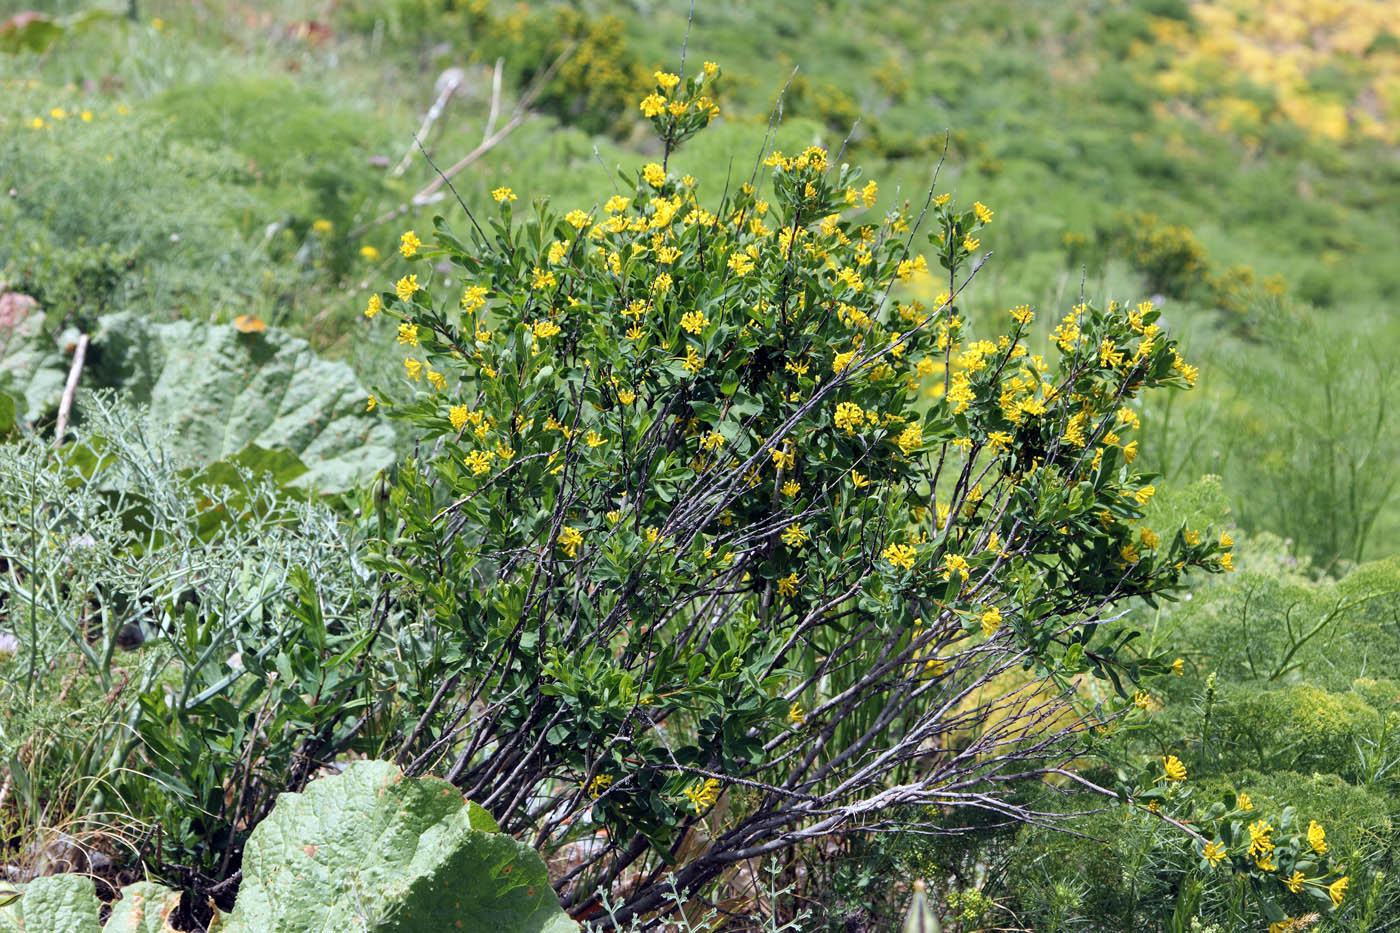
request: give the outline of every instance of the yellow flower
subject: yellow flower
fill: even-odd
[[[1315,821],[1310,821],[1307,831],[1307,837],[1309,845],[1316,854],[1321,855],[1325,854],[1328,850],[1328,845],[1324,828]]]
[[[1295,870],[1292,876],[1282,879],[1289,891],[1296,894],[1303,892],[1305,878],[1302,872]]]
[[[491,195],[494,200],[498,203],[504,203],[513,201],[517,199],[515,194],[511,188],[502,186],[492,190]]]
[[[408,322],[404,322],[399,325],[397,332],[397,343],[401,345],[416,346],[419,344],[419,336],[417,326]]]
[[[1240,793],[1237,798],[1237,806],[1240,810],[1247,811],[1253,810],[1253,806],[1252,801],[1248,794],[1244,793]]]
[[[463,310],[467,313],[474,313],[484,306],[486,302],[487,287],[479,285],[466,286],[460,302]]]
[[[921,427],[918,423],[908,425],[895,441],[906,456],[923,445]]]
[[[1340,906],[1345,896],[1349,881],[1349,876],[1343,876],[1332,883],[1327,889],[1330,898],[1334,906]]]
[[[1000,627],[1002,620],[1001,613],[997,607],[993,607],[981,614],[981,625],[982,631],[985,637],[991,637]]]
[[[882,556],[894,566],[906,570],[912,570],[916,555],[916,548],[906,544],[890,544],[883,552]]]
[[[1009,313],[1020,325],[1028,325],[1035,314],[1028,305],[1023,305],[1011,309]]]
[[[754,263],[753,259],[745,253],[737,251],[730,256],[727,267],[739,276],[743,276],[753,269]]]
[[[950,554],[945,557],[945,563],[942,577],[946,581],[950,580],[953,574],[957,573],[964,582],[970,577],[970,566],[963,556],[955,554]]]
[[[781,538],[784,543],[795,548],[800,548],[808,539],[807,535],[800,525],[795,523],[789,525],[782,534]]]
[[[1184,659],[1178,656],[1172,663],[1171,668],[1174,674],[1178,676],[1184,676]]]
[[[707,78],[712,78],[719,71],[719,66],[715,63],[711,61],[705,61],[703,64],[703,72]]]
[[[548,319],[542,319],[534,324],[532,330],[535,337],[543,339],[557,335],[562,331],[559,325],[553,321]]]
[[[979,201],[974,203],[974,211],[979,221],[985,224],[990,223],[995,213]]]
[[[686,313],[681,320],[681,326],[688,332],[692,334],[700,334],[709,322],[703,312],[698,310],[694,310]]]
[[[1212,869],[1217,866],[1227,858],[1226,853],[1222,844],[1217,841],[1212,841],[1205,846],[1202,855]]]
[[[630,204],[630,199],[620,195],[615,195],[606,201],[604,207],[608,213],[618,213],[626,210]]]
[[[777,590],[780,596],[789,597],[796,595],[798,588],[798,579],[797,575],[794,571],[787,576],[777,580]]]
[[[837,427],[846,430],[848,434],[853,434],[863,426],[865,421],[865,413],[858,404],[847,402],[842,402],[837,405],[834,421]]]
[[[406,258],[416,255],[418,248],[423,244],[412,229],[401,235],[401,243],[399,248],[402,255]]]
[[[660,71],[654,72],[654,77],[656,84],[664,90],[668,92],[673,89],[679,84],[680,78],[676,74]]]
[[[83,110],[80,114],[80,117],[83,122],[91,122],[93,119],[93,115],[91,111],[87,110]]]
[[[567,249],[566,245],[560,241],[556,241],[552,243],[547,252],[547,262],[552,265],[561,263],[566,255]]]
[[[618,397],[621,404],[626,405],[630,405],[635,401],[636,395],[631,389],[620,389],[618,395]]]
[[[421,377],[422,363],[416,359],[411,357],[404,360],[404,364],[407,376],[417,382]]]
[[[396,282],[395,289],[398,296],[402,301],[409,301],[421,287],[417,281],[417,274],[412,274],[403,277]]]
[[[63,108],[53,108],[50,112],[51,117],[56,120],[61,120],[66,118],[68,114]]]
[[[1165,777],[1169,781],[1186,781],[1187,773],[1185,765],[1174,755],[1168,755],[1163,758]]]
[[[1142,710],[1147,710],[1150,705],[1150,695],[1144,691],[1139,690],[1134,693],[1132,700],[1134,708]]]
[[[801,725],[805,723],[806,715],[800,704],[795,701],[791,705],[788,714],[788,718],[789,722],[795,725]]]
[[[651,186],[655,188],[659,188],[666,183],[666,173],[664,168],[660,165],[656,163],[648,163],[643,168],[642,172],[644,180]]]
[[[715,804],[717,800],[720,788],[720,784],[718,780],[711,778],[700,784],[684,790],[684,794],[689,798],[694,809],[697,814],[702,813],[704,809]]]
[[[673,282],[672,276],[668,273],[662,272],[656,276],[652,284],[652,290],[663,294],[669,291]]]
[[[369,297],[367,306],[364,313],[367,318],[372,319],[383,309],[383,304],[379,294],[375,293]]]
[[[969,235],[965,237],[965,238],[962,244],[963,249],[969,253],[977,250],[980,245],[980,240]]]
[[[312,229],[318,233],[324,234],[328,234],[334,229],[334,225],[332,221],[325,219],[318,219],[312,223]]]
[[[359,255],[364,259],[371,262],[376,261],[380,258],[380,254],[376,247],[366,244],[359,249]]]
[[[590,223],[590,217],[588,213],[582,210],[576,209],[565,215],[565,221],[577,229],[581,230]]]
[[[445,376],[441,373],[432,369],[430,365],[426,368],[426,376],[428,381],[436,390],[441,391],[446,390],[446,381]]]
[[[850,474],[853,486],[858,489],[869,486],[869,479],[858,471],[852,470]]]
[[[654,92],[642,99],[639,106],[645,117],[650,118],[658,116],[666,111],[666,101],[664,97]]]
[[[377,404],[376,396],[370,395],[367,400],[366,413],[374,410]]]
[[[1250,836],[1249,854],[1256,857],[1256,862],[1259,856],[1266,856],[1274,849],[1275,845],[1271,838],[1272,827],[1265,819],[1250,823],[1248,829]]]
[[[1219,559],[1221,567],[1227,571],[1233,572],[1235,569],[1233,562],[1233,553],[1226,553],[1221,555]]]
[[[595,430],[589,430],[585,436],[585,440],[590,448],[595,448],[606,443],[606,440]]]
[[[790,479],[784,483],[782,490],[783,494],[791,498],[797,496],[801,489],[800,484]]]
[[[536,268],[532,269],[532,277],[531,288],[537,290],[551,288],[557,284],[557,279],[553,272]]]
[[[561,530],[558,541],[558,545],[564,552],[567,557],[572,558],[576,557],[578,548],[583,542],[582,534],[576,529],[567,526]]]
[[[464,405],[455,405],[450,407],[449,412],[449,420],[454,430],[460,431],[467,422],[469,412],[469,408]]]
[[[612,784],[614,779],[611,775],[603,774],[599,774],[593,778],[587,789],[587,791],[592,799],[598,799],[607,788]]]

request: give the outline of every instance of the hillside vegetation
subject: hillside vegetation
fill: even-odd
[[[1400,370],[1400,21],[1376,0],[824,1],[507,3],[494,0],[266,0],[254,2],[31,0],[0,4],[0,695],[0,859],[16,884],[66,868],[94,873],[103,900],[144,876],[199,895],[178,909],[183,930],[230,910],[251,832],[287,791],[362,757],[445,778],[541,855],[573,920],[626,929],[676,901],[679,929],[895,929],[921,878],[943,930],[1400,930]],[[1031,762],[992,807],[957,797],[1008,747]],[[993,596],[959,591],[953,528],[986,557]],[[752,827],[769,818],[831,828],[773,843]],[[998,395],[1023,365],[1029,410]],[[872,747],[900,750],[875,778],[863,771]],[[924,761],[968,766],[936,789]],[[731,614],[700,638],[692,626],[721,602]],[[1099,453],[1053,474],[1062,447]],[[85,355],[75,397],[63,398],[78,347]],[[1034,437],[1023,411],[1064,422]],[[666,756],[679,772],[628,770]],[[653,640],[694,651],[688,668]]]

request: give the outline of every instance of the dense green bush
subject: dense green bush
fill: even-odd
[[[109,850],[113,839],[169,879],[190,883],[224,876],[237,861],[243,839],[283,789],[299,787],[324,759],[359,744],[354,718],[384,713],[371,697],[398,678],[369,652],[378,632],[364,613],[372,581],[355,559],[338,516],[259,475],[277,456],[245,456],[198,469],[172,460],[165,435],[127,409],[89,399],[89,422],[76,441],[57,452],[38,436],[0,446],[0,599],[11,644],[0,657],[0,699],[15,712],[0,725],[0,753],[12,781],[10,818],[3,825],[6,846],[28,845],[22,870],[42,868],[59,833]]]
[[[950,290],[931,305],[898,297],[900,284],[928,268],[914,246],[918,216],[901,207],[861,224],[878,188],[818,148],[766,157],[763,184],[743,185],[706,208],[674,147],[712,119],[713,64],[685,80],[662,72],[641,107],[663,141],[666,163],[648,164],[602,207],[557,213],[541,199],[517,217],[514,191],[497,188],[498,214],[462,233],[402,234],[404,258],[451,262],[467,282],[443,293],[426,261],[367,303],[376,331],[407,348],[402,382],[371,399],[424,436],[423,455],[403,466],[385,512],[396,534],[381,541],[372,565],[392,576],[392,602],[440,645],[424,678],[442,685],[399,753],[412,771],[435,767],[514,830],[561,854],[590,838],[607,840],[561,883],[566,905],[588,912],[598,886],[675,859],[680,890],[698,892],[744,855],[764,854],[868,812],[871,830],[890,824],[885,807],[982,806],[1010,815],[1030,813],[1012,791],[992,791],[1001,773],[1051,773],[1080,750],[1077,735],[1126,705],[1125,683],[1167,662],[1119,656],[1132,633],[1108,620],[1112,604],[1175,589],[1187,567],[1230,569],[1229,537],[1138,524],[1156,488],[1132,466],[1138,392],[1195,380],[1148,305],[1073,306],[1055,328],[1056,364],[1021,343],[1034,312],[1013,308],[998,339],[972,340],[958,312],[993,210],[928,193],[929,243]],[[1089,671],[1123,696],[1080,712],[1065,703],[1070,677]],[[621,919],[662,906],[663,892],[651,884],[626,889]]]

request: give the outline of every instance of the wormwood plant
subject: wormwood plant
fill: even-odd
[[[743,862],[807,839],[898,826],[934,833],[945,807],[981,807],[1009,820],[1050,819],[1034,797],[1049,779],[1087,783],[1065,764],[1085,749],[1084,733],[1116,715],[1124,700],[1088,703],[1087,674],[1113,684],[1167,669],[1166,659],[1129,660],[1117,607],[1175,590],[1189,569],[1231,569],[1229,537],[1141,524],[1156,478],[1135,470],[1135,397],[1152,388],[1191,385],[1196,373],[1157,324],[1154,307],[1079,303],[1056,314],[1048,357],[1027,343],[1033,309],[1011,309],[1004,333],[975,339],[960,312],[993,211],[930,188],[927,201],[870,217],[878,186],[820,147],[764,157],[749,176],[702,200],[705,182],[669,167],[677,145],[712,119],[713,63],[691,78],[657,72],[655,91],[641,102],[666,151],[603,205],[557,212],[542,198],[522,212],[508,187],[493,192],[500,211],[458,237],[440,220],[428,242],[406,231],[400,252],[417,268],[369,299],[366,315],[391,319],[391,337],[407,349],[403,383],[383,393],[383,407],[418,430],[424,444],[373,503],[383,538],[373,563],[390,581],[383,612],[403,612],[420,628],[415,672],[434,694],[397,753],[409,773],[437,771],[552,858],[562,902],[577,916],[616,926],[693,895]],[[901,284],[929,269],[926,244],[947,288],[931,305],[901,298]],[[454,264],[469,284],[447,294],[432,281],[436,262]],[[621,904],[598,918],[600,886]]]
[[[363,715],[361,695],[376,696],[395,675],[365,660],[372,639],[354,611],[369,596],[369,577],[353,564],[340,521],[328,508],[299,501],[267,476],[257,477],[238,460],[185,469],[166,452],[167,438],[130,410],[96,395],[84,400],[88,419],[74,443],[56,450],[35,435],[0,447],[0,703],[10,712],[0,722],[5,814],[0,840],[17,852],[21,877],[52,853],[61,833],[74,845],[141,857],[156,874],[196,885],[236,871],[246,835],[285,789],[300,789],[322,759],[351,743],[339,719]]]

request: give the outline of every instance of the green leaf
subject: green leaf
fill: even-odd
[[[162,885],[150,882],[141,882],[122,888],[122,899],[112,905],[112,911],[107,922],[102,929],[104,933],[167,933],[175,928],[168,923],[168,918],[179,906],[181,894]]]
[[[44,318],[35,300],[26,295],[13,292],[0,292],[0,387],[4,387],[19,400],[20,414],[25,422],[33,422],[58,408],[68,371],[68,363],[52,338],[44,333]]]
[[[0,907],[0,933],[99,933],[98,906],[93,882],[90,877],[74,874],[61,874],[39,878],[22,887],[20,896],[6,907]]]
[[[306,341],[275,331],[244,333],[229,325],[208,325],[185,321],[153,324],[127,312],[102,318],[93,339],[94,363],[84,374],[88,385],[115,389],[128,399],[149,406],[153,422],[170,426],[176,450],[200,465],[228,461],[271,471],[296,487],[339,493],[363,482],[394,461],[394,431],[385,421],[364,411],[367,394],[347,364],[318,359]]]
[[[916,882],[914,890],[914,895],[902,929],[903,933],[942,933],[942,928],[937,916],[930,904],[922,882]]]
[[[364,930],[431,931],[447,929],[490,930],[505,933],[568,933],[579,929],[559,907],[543,861],[531,848],[507,836],[481,830],[483,810],[468,807],[454,786],[435,778],[407,779],[390,762],[351,762],[342,774],[312,782],[302,794],[281,794],[273,811],[250,835],[243,862],[244,878],[233,913],[222,928],[230,933],[276,930]]]
[[[55,43],[64,33],[64,29],[50,17],[35,13],[19,13],[0,23],[0,52],[8,54],[17,54],[23,51],[42,53]]]
[[[111,11],[99,8],[60,18],[56,18],[34,12],[21,12],[0,23],[0,53],[17,54],[22,51],[44,53],[66,33],[76,31],[93,23],[114,17]]]
[[[19,402],[14,396],[0,391],[0,436],[8,434],[15,428],[18,422]]]

